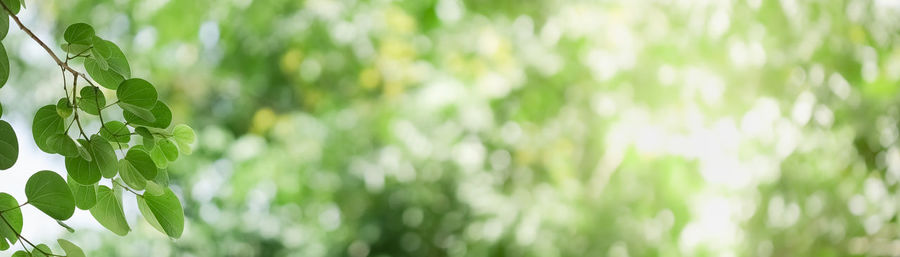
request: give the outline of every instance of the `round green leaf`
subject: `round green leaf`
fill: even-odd
[[[74,157],[79,155],[79,151],[75,141],[65,134],[57,134],[48,138],[48,144],[53,151],[67,157]]]
[[[36,145],[43,151],[49,153],[54,153],[48,143],[47,139],[54,135],[64,133],[64,119],[57,114],[55,105],[47,105],[40,108],[36,113],[33,120],[32,132]]]
[[[117,235],[124,236],[131,230],[125,218],[121,200],[109,187],[103,186],[102,185],[97,188],[97,203],[90,210],[91,215],[103,226]]]
[[[64,239],[58,239],[58,242],[60,246],[66,254],[66,257],[85,257],[85,255],[82,249],[73,243]]]
[[[96,202],[96,198],[95,185],[83,185],[77,182],[69,176],[67,180],[67,183],[74,197],[75,201],[76,207],[83,210],[87,210],[94,206]]]
[[[33,257],[29,253],[22,250],[18,250],[20,251],[16,251],[11,257]]]
[[[103,70],[111,70],[125,78],[129,78],[131,76],[129,64],[124,54],[119,47],[110,41],[101,39],[101,38],[94,36],[93,41],[94,47],[91,51],[94,58]]]
[[[17,242],[18,238],[16,233],[21,232],[23,223],[22,213],[20,208],[16,208],[20,205],[15,198],[8,194],[4,193],[0,193],[0,210],[9,210],[0,214],[9,224],[0,220],[0,250],[5,250]],[[12,228],[16,230],[10,229],[10,224]]]
[[[54,219],[61,220],[65,220],[69,218],[73,215],[75,207],[75,200],[65,180],[55,172],[47,170],[43,170],[36,173],[29,178],[25,186],[25,193],[30,204]]]
[[[167,160],[171,162],[176,160],[178,157],[178,149],[175,144],[171,140],[163,138],[164,139],[160,139],[158,143],[159,147],[163,152],[166,157]]]
[[[13,129],[10,124],[5,121],[0,120],[0,170],[3,170],[11,168],[17,160],[18,154],[19,153],[17,137]]]
[[[138,108],[146,110],[151,110],[154,106],[156,104],[158,96],[155,87],[145,80],[137,78],[129,79],[122,82],[117,90],[117,96],[119,100],[119,105],[125,109],[127,105],[129,108]]]
[[[56,110],[59,115],[63,118],[65,118],[71,115],[73,111],[72,105],[71,104],[68,100],[67,98],[61,98],[58,102],[56,106]]]
[[[153,179],[157,174],[157,167],[153,161],[150,156],[145,150],[137,148],[131,148],[126,154],[125,159],[129,161],[145,179]]]
[[[156,147],[150,150],[150,154],[152,160],[153,160],[157,167],[162,168],[166,168],[168,164],[168,160],[163,151],[160,147]]]
[[[85,112],[89,114],[95,115],[99,115],[100,111],[106,105],[106,101],[105,97],[100,88],[96,87],[85,87],[80,90],[80,97],[77,103],[80,108]]]
[[[73,56],[88,53],[92,45],[62,43],[64,44],[60,45],[63,50]],[[84,59],[87,60],[91,58],[89,58]]]
[[[125,120],[132,124],[165,129],[171,124],[172,116],[171,111],[167,105],[161,101],[157,101],[156,105],[149,112],[150,118],[144,117],[147,116],[146,112],[132,112],[128,110],[124,111],[123,114]],[[142,109],[137,109],[142,111]]]
[[[98,135],[92,135],[89,144],[90,145],[89,150],[93,159],[92,164],[96,166],[101,173],[103,177],[112,178],[116,176],[116,171],[117,159],[114,150],[108,141],[104,138]]]
[[[191,154],[192,150],[191,145],[195,142],[196,138],[194,131],[191,127],[183,124],[179,124],[173,128],[173,137],[178,145],[182,152],[186,154]]]
[[[8,79],[10,74],[10,68],[9,59],[6,52],[5,48],[3,44],[0,44],[0,89],[4,86]]]
[[[184,216],[182,207],[180,202],[176,195],[169,189],[165,189],[164,193],[159,195],[143,194],[142,197],[137,197],[138,205],[140,211],[147,221],[155,228],[173,238],[179,238],[183,232],[184,224]]]
[[[64,37],[65,41],[71,44],[76,44],[91,45],[95,33],[94,29],[90,25],[83,23],[76,23],[68,26],[64,33]]]
[[[133,189],[138,190],[143,190],[146,185],[147,179],[143,177],[136,167],[127,159],[123,159],[118,161],[118,168],[120,176],[127,185]]]
[[[99,169],[96,165],[93,165],[91,161],[88,161],[83,158],[79,156],[80,157],[67,157],[65,160],[65,164],[68,175],[75,181],[80,184],[85,185],[92,185],[97,183],[101,178],[101,173]]]
[[[145,150],[153,149],[155,146],[155,138],[149,130],[145,127],[137,127],[136,129],[135,127],[135,132],[142,137],[143,141],[143,145]]]
[[[9,9],[12,14],[16,14],[20,11],[21,5],[20,0],[2,0],[3,2]]]
[[[103,126],[100,130],[100,135],[112,142],[124,143],[128,143],[131,137],[131,133],[125,124],[119,121],[109,121],[103,125]]]
[[[120,83],[124,81],[124,77],[112,70],[102,69],[98,61],[93,58],[86,58],[84,64],[85,69],[90,76],[99,84],[104,87],[109,89],[116,90]]]
[[[32,257],[48,257],[47,253],[48,254],[52,254],[50,247],[45,244],[39,244],[32,251]]]

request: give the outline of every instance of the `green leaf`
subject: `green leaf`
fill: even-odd
[[[175,144],[171,140],[163,138],[164,139],[160,139],[158,143],[159,147],[163,152],[166,157],[167,160],[171,162],[175,161],[178,157],[178,149]]]
[[[154,147],[150,152],[151,159],[153,160],[157,167],[162,168],[166,168],[168,164],[168,160],[165,155],[164,151],[159,147]]]
[[[9,19],[8,15],[4,15],[2,16],[6,18],[0,18],[0,40],[4,39],[7,34],[8,34],[9,26]]]
[[[116,90],[120,83],[124,81],[124,77],[116,72],[111,70],[103,69],[99,62],[93,58],[87,58],[84,63],[84,67],[88,74],[99,84],[104,87],[109,89]]]
[[[96,87],[85,87],[80,90],[80,97],[77,103],[80,108],[85,112],[89,114],[95,115],[99,115],[101,110],[106,104],[106,99],[100,88]]]
[[[69,232],[72,233],[76,232],[75,231],[73,228],[66,224],[62,221],[58,220],[56,220],[57,224],[64,228]]]
[[[71,104],[68,100],[67,98],[62,98],[57,102],[56,109],[57,113],[60,117],[65,118],[71,115],[73,111],[72,105]]]
[[[73,44],[65,43],[60,45],[63,50],[73,56],[83,54],[88,52],[88,51],[91,47],[90,45],[78,44]],[[87,58],[84,60],[88,60],[91,58]]]
[[[84,139],[79,139],[80,146],[78,146],[78,156],[84,159],[89,162],[93,160],[93,159],[90,154],[90,153],[85,146],[88,146],[87,141],[82,140]],[[83,142],[80,141],[85,141]]]
[[[124,54],[119,47],[112,42],[95,36],[93,39],[94,48],[91,50],[94,58],[103,70],[111,70],[125,78],[129,78],[131,76],[129,64]]]
[[[128,143],[131,137],[131,133],[125,124],[119,121],[109,121],[103,125],[100,131],[100,135],[112,142],[124,143]]]
[[[158,95],[154,86],[145,80],[137,78],[129,79],[122,82],[117,90],[117,98],[118,96],[120,106],[127,105],[147,110],[151,110],[156,104]]]
[[[157,183],[153,181],[146,181],[145,193],[151,194],[157,196],[161,195],[165,193],[165,187],[160,185]]]
[[[138,206],[142,214],[148,222],[155,228],[173,238],[179,238],[183,232],[184,222],[184,216],[182,207],[180,202],[176,195],[169,189],[165,189],[164,193],[159,195],[145,194],[137,198],[138,202]]]
[[[144,113],[139,115],[137,113],[133,113],[126,110],[123,113],[125,120],[132,124],[151,127],[164,129],[168,127],[171,123],[172,115],[171,111],[167,105],[161,101],[157,101],[156,105],[150,110],[150,114],[151,118],[144,117],[148,114]]]
[[[79,156],[80,157],[67,157],[65,160],[65,164],[68,175],[74,180],[78,183],[84,185],[92,185],[97,183],[101,178],[101,173],[97,166]]]
[[[130,230],[124,215],[121,199],[114,194],[113,190],[108,187],[102,185],[97,188],[97,204],[90,209],[91,215],[103,226],[114,233],[121,236],[127,235]]]
[[[47,144],[48,138],[54,135],[64,133],[64,119],[57,114],[55,105],[47,105],[40,108],[36,113],[33,120],[32,132],[36,145],[43,151],[49,153],[54,153],[51,147]]]
[[[169,179],[167,170],[165,169],[160,169],[156,177],[153,181],[157,184],[164,187],[168,187],[169,183]]]
[[[4,4],[8,7],[12,14],[17,14],[20,10],[21,4],[19,0],[2,0]]]
[[[119,160],[118,167],[119,172],[122,179],[128,186],[136,190],[142,190],[145,188],[147,180],[134,165],[133,163],[126,158],[126,159]]]
[[[97,168],[101,173],[103,177],[112,178],[116,176],[116,171],[117,159],[114,150],[106,139],[98,135],[92,135],[90,141],[90,145],[89,149],[93,158],[92,164],[97,166]]]
[[[65,253],[66,253],[66,257],[85,257],[85,255],[82,249],[73,243],[64,239],[58,239],[58,243]]]
[[[53,255],[51,250],[50,247],[45,244],[39,244],[32,251],[32,256],[35,257],[48,257],[48,255],[45,255],[45,253]]]
[[[191,127],[183,124],[179,124],[173,128],[173,137],[181,150],[185,154],[191,154],[192,150],[191,145],[195,142],[196,138],[194,131]]]
[[[155,146],[155,138],[149,130],[145,127],[137,127],[136,129],[135,127],[135,132],[142,137],[143,141],[143,145],[145,150],[149,150],[154,148]]]
[[[83,185],[77,182],[69,175],[67,182],[70,189],[75,199],[76,207],[83,210],[87,210],[94,206],[96,202],[96,196],[95,185]]]
[[[0,170],[5,170],[10,168],[16,163],[19,151],[17,137],[13,129],[10,124],[5,121],[0,120]]]
[[[125,159],[129,161],[145,179],[153,179],[157,174],[157,167],[153,161],[150,156],[145,150],[137,148],[131,148],[126,154]]]
[[[76,23],[68,26],[64,33],[64,37],[65,41],[71,44],[79,44],[88,45],[92,44],[93,38],[95,36],[95,32],[93,28],[89,25],[84,23]]]
[[[65,220],[69,218],[73,215],[75,208],[75,200],[65,180],[58,174],[52,171],[44,170],[36,173],[29,178],[25,186],[25,193],[30,204],[54,219],[61,220]]]
[[[53,151],[67,157],[74,157],[79,155],[79,151],[78,147],[73,139],[71,139],[68,135],[64,134],[57,134],[49,137],[47,143]]]
[[[16,251],[11,257],[32,257],[29,253],[22,250],[18,250],[20,251]]]
[[[0,250],[7,250],[11,245],[16,243],[18,238],[16,233],[21,232],[23,223],[21,209],[17,208],[19,205],[15,198],[8,194],[4,193],[0,193],[0,210],[9,210],[0,214],[9,224],[0,220]],[[9,229],[11,224],[13,229]]]
[[[2,88],[8,80],[10,73],[10,66],[9,59],[4,46],[3,44],[0,44],[0,88]]]

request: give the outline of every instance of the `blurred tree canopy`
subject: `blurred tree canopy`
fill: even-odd
[[[200,135],[195,153],[169,166],[173,189],[183,202],[187,222],[183,238],[170,242],[145,223],[133,226],[136,232],[123,238],[104,232],[79,231],[71,239],[96,256],[880,256],[900,254],[897,183],[900,179],[898,84],[900,80],[900,4],[887,0],[837,0],[519,1],[449,0],[427,1],[346,0],[106,1],[27,1],[24,18],[57,36],[68,24],[86,21],[125,50],[136,76],[150,77],[170,106],[177,123],[190,123]],[[35,84],[46,79],[35,73],[12,74],[11,81]],[[9,51],[29,51],[11,32]],[[26,55],[14,65],[44,67]],[[20,83],[22,101],[36,101]]]

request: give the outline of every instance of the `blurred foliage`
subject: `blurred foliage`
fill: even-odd
[[[174,123],[191,123],[200,136],[196,152],[169,167],[173,188],[183,201],[188,222],[182,239],[167,241],[142,222],[129,237],[80,230],[71,240],[98,256],[851,256],[900,254],[897,183],[900,178],[897,84],[900,79],[900,6],[891,0],[603,1],[357,1],[353,0],[111,1],[29,1],[30,20],[40,20],[57,36],[69,24],[86,20],[124,49],[137,76],[150,77],[173,110]]]

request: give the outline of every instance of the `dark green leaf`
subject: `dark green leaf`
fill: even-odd
[[[75,200],[65,180],[58,174],[52,171],[44,170],[36,173],[29,178],[25,186],[25,193],[30,204],[54,219],[61,220],[65,220],[71,217],[74,212],[75,206]]]
[[[145,179],[153,179],[157,174],[157,168],[150,156],[145,150],[137,148],[132,148],[126,153],[125,159],[129,161]]]
[[[154,106],[156,104],[158,95],[154,86],[145,80],[137,78],[129,79],[122,82],[117,90],[117,98],[118,96],[120,106],[131,106],[150,111]]]
[[[83,23],[76,23],[68,26],[64,33],[64,38],[67,43],[74,44],[91,45],[94,37],[95,33],[94,29],[90,25]]]
[[[83,158],[79,156],[80,157],[67,157],[65,160],[65,164],[68,175],[74,180],[78,183],[84,185],[92,185],[97,183],[101,178],[101,173],[99,169],[96,165],[93,165],[91,161],[88,161]]]
[[[135,132],[142,137],[143,141],[143,145],[145,150],[149,150],[154,148],[155,146],[155,138],[149,130],[145,127],[137,127],[136,129],[135,127]]]
[[[8,80],[10,73],[10,66],[9,59],[4,46],[3,44],[0,44],[0,88],[2,88]]]
[[[3,2],[11,12],[12,14],[16,14],[20,11],[21,5],[20,1],[18,0],[2,0]]]
[[[19,151],[17,137],[13,129],[10,124],[5,121],[0,120],[0,170],[8,169],[16,163],[18,156]]]
[[[55,152],[67,157],[75,157],[79,155],[79,151],[75,141],[71,139],[68,135],[64,134],[57,134],[48,138],[48,144],[51,149]]]
[[[92,135],[90,141],[90,145],[89,149],[93,158],[92,164],[97,166],[97,168],[101,173],[103,177],[112,178],[116,176],[116,171],[117,159],[114,150],[106,139],[98,135]]]
[[[90,209],[91,215],[104,227],[118,235],[124,236],[131,230],[125,218],[121,200],[109,187],[100,185],[97,190],[97,202],[95,206]]]
[[[0,219],[0,250],[7,250],[11,245],[16,243],[18,239],[16,233],[21,232],[23,222],[21,209],[17,208],[19,205],[15,198],[8,194],[4,193],[0,193],[0,210],[8,210],[1,214],[8,224]],[[14,230],[10,229],[10,225],[11,225]]]

